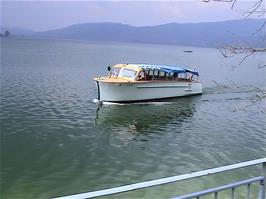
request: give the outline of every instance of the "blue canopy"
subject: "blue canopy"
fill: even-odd
[[[194,70],[183,67],[170,66],[160,65],[144,64],[130,64],[132,65],[136,65],[144,69],[145,70],[157,70],[162,71],[168,73],[172,73],[170,72],[177,73],[185,73],[187,72],[197,76],[199,76],[199,74],[194,68]]]

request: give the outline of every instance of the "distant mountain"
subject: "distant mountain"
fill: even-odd
[[[9,27],[11,28],[6,27],[2,27],[1,25],[0,29],[0,33],[4,33],[5,31],[9,31],[11,35],[25,36],[34,34],[36,32],[28,29],[20,28],[15,28]]]
[[[65,28],[32,34],[36,37],[61,38],[62,39],[75,39],[97,41],[133,42],[143,43],[158,44],[180,45],[189,46],[216,47],[220,47],[225,45],[244,43],[248,45],[259,47],[264,47],[266,43],[262,41],[265,36],[265,31],[261,31],[255,34],[254,33],[261,28],[264,20],[254,19],[245,19],[241,20],[235,20],[219,22],[195,23],[186,23],[182,24],[178,23],[174,23],[152,26],[136,27],[119,23],[86,23],[73,25]]]

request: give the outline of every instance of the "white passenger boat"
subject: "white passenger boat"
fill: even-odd
[[[199,73],[195,70],[190,69],[183,67],[168,66],[162,65],[140,64],[118,64],[108,68],[110,72],[108,76],[97,77],[93,79],[96,83],[98,91],[98,100],[102,101],[113,102],[129,102],[153,100],[185,96],[196,95],[202,93],[202,85],[199,80]]]

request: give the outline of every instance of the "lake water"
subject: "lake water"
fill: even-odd
[[[107,188],[190,172],[264,157],[266,153],[266,138],[265,101],[259,102],[243,110],[238,110],[250,103],[250,99],[256,95],[251,86],[241,87],[245,85],[251,85],[265,89],[265,69],[258,69],[257,65],[266,61],[263,54],[254,56],[248,59],[241,65],[233,69],[240,61],[240,56],[225,60],[217,49],[155,45],[110,43],[96,43],[77,41],[59,41],[16,39],[1,39],[1,42],[1,149],[1,198],[19,199],[24,198],[47,198]],[[190,66],[199,70],[204,89],[203,95],[159,102],[132,104],[111,104],[100,107],[92,100],[97,97],[96,87],[91,77],[106,73],[108,64],[127,63],[148,63]],[[236,178],[246,178],[259,172],[257,167],[248,172],[244,170],[236,171],[195,180],[112,196],[114,198],[166,198],[227,182]],[[193,53],[184,53],[184,50],[193,50]],[[218,86],[223,84],[228,86]]]

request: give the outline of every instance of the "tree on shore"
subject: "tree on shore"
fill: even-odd
[[[4,35],[5,37],[9,37],[10,36],[10,32],[8,30],[6,31],[5,31]]]
[[[0,33],[0,37],[9,37],[10,36],[10,32],[8,31],[3,32],[5,33]]]

